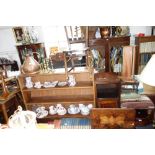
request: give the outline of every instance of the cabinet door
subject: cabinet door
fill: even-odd
[[[115,108],[119,107],[118,104],[118,99],[98,99],[97,102],[97,106],[100,108]]]

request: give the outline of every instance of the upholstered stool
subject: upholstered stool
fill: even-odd
[[[146,99],[147,100],[140,99],[136,101],[128,101],[121,103],[121,108],[131,108],[136,109],[136,126],[144,126],[149,124],[153,122],[154,116],[154,109],[155,107],[153,103],[150,99],[145,97]]]

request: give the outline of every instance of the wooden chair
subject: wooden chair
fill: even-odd
[[[91,128],[94,129],[117,129],[121,128],[128,129],[135,128],[135,111],[134,109],[130,109],[112,108],[93,108],[91,112]]]
[[[133,78],[133,77],[135,70],[135,57],[136,53],[135,46],[124,46],[123,49],[123,60],[122,69],[123,67],[122,73],[120,77],[123,90],[124,88],[127,89],[128,89],[127,86],[130,86],[128,85],[132,86],[132,90],[134,90],[138,91],[138,88],[139,82]],[[130,87],[129,90],[130,89],[131,89]]]

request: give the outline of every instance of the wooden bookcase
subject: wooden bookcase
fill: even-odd
[[[88,45],[90,48],[91,49],[96,49],[100,52],[101,56],[101,57],[105,59],[105,71],[107,72],[111,72],[110,57],[110,52],[112,47],[119,47],[126,46],[130,45],[130,36],[124,36],[122,37],[110,37],[99,39],[89,39],[88,44]]]
[[[20,75],[18,78],[19,83],[20,87],[23,97],[25,105],[28,110],[33,110],[33,107],[38,106],[36,107],[42,106],[46,107],[47,110],[49,110],[49,106],[58,104],[59,103],[63,105],[66,109],[72,104],[78,105],[80,103],[88,105],[89,104],[93,104],[93,108],[94,106],[95,108],[94,87],[93,79],[88,70],[84,69],[83,71],[78,71],[72,70],[69,74],[75,75],[73,76],[75,77],[77,84],[73,87],[66,86],[62,87],[57,86],[52,88],[41,88],[39,89],[35,88],[27,89],[25,86],[25,77],[29,76],[32,77],[32,81],[34,82],[41,81],[39,82],[43,83],[46,81],[66,81],[66,74],[64,73],[53,73],[45,74],[26,75]],[[80,114],[72,115],[70,114],[66,114],[62,116],[56,115],[49,115],[45,118],[53,119],[57,118],[66,117],[90,117],[88,116],[84,116]]]
[[[134,63],[136,63],[135,66],[135,74],[140,74],[143,69],[143,68],[147,63],[148,62],[152,55],[153,54],[155,54],[155,36],[145,36],[143,37],[135,37],[136,51],[137,51],[136,54],[137,61]],[[143,60],[144,59],[146,60]]]

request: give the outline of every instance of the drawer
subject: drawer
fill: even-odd
[[[118,106],[119,102],[118,104],[118,99],[98,99],[97,102],[97,106],[100,108],[116,108],[120,106]]]

